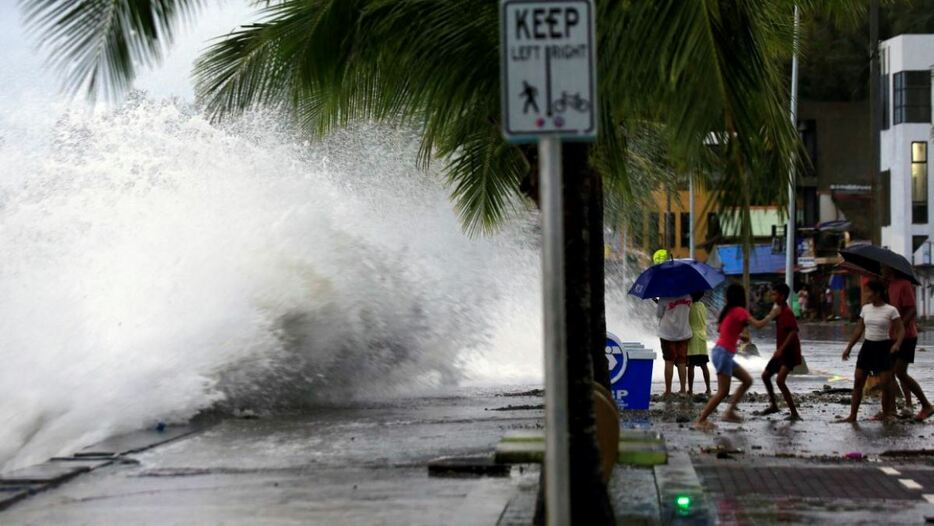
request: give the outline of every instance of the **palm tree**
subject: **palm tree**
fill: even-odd
[[[673,0],[665,1],[598,1],[600,135],[596,145],[565,144],[565,185],[566,279],[572,475],[572,513],[575,524],[611,524],[613,520],[606,489],[600,480],[591,401],[592,380],[608,384],[604,346],[605,334],[603,248],[604,184],[611,193],[631,196],[627,147],[631,131],[646,122],[660,130],[670,159],[698,174],[727,207],[742,208],[754,200],[781,200],[790,163],[797,162],[797,136],[787,116],[781,65],[791,46],[791,0]],[[217,119],[256,107],[274,107],[286,112],[308,133],[321,134],[360,118],[415,127],[421,132],[420,164],[440,162],[452,190],[452,199],[468,231],[486,234],[523,202],[523,189],[535,188],[535,151],[505,143],[500,132],[497,0],[264,0],[263,21],[244,26],[221,38],[197,61],[197,91],[207,111]],[[199,0],[19,0],[70,89],[111,96],[128,86],[138,65],[158,60],[176,25],[201,5]],[[708,146],[711,133],[717,134],[717,148]],[[809,8],[819,4],[813,0],[798,2]]]

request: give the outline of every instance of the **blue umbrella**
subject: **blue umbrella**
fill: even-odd
[[[694,260],[674,260],[655,265],[644,271],[637,279],[628,294],[644,299],[662,297],[677,297],[699,291],[709,290],[714,288],[725,280],[724,274],[719,270]]]

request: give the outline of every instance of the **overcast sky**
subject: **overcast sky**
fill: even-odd
[[[193,96],[190,74],[193,62],[198,55],[209,43],[210,39],[227,33],[240,24],[254,21],[256,17],[245,0],[213,0],[199,15],[195,23],[181,31],[169,54],[161,66],[152,71],[142,72],[136,83],[136,87],[145,90],[155,97],[180,96],[190,100]],[[25,33],[17,0],[0,0],[0,111],[25,100],[44,99],[60,99],[58,78],[42,67],[43,57],[35,52],[35,39]]]

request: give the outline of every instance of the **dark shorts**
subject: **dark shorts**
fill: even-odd
[[[787,349],[778,357],[773,356],[766,366],[765,370],[772,374],[778,374],[782,366],[787,367],[790,371],[802,363],[802,358],[800,350],[791,350]]]
[[[688,355],[687,358],[689,366],[702,366],[706,365],[709,361],[709,356],[706,354],[698,354],[696,355]]]
[[[687,360],[687,352],[689,340],[675,341],[660,339],[661,343],[662,353],[664,361],[672,361],[678,364],[686,364]]]
[[[893,367],[893,354],[890,352],[893,344],[892,340],[878,341],[873,341],[865,340],[860,349],[857,360],[856,368],[874,374],[890,371]]]
[[[909,364],[914,363],[915,356],[915,352],[917,345],[917,338],[905,338],[903,341],[899,351],[893,356]]]

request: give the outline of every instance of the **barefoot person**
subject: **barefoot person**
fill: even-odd
[[[791,371],[802,362],[801,350],[797,323],[793,313],[787,302],[790,291],[789,287],[784,283],[778,283],[773,286],[772,291],[775,307],[773,311],[776,322],[776,350],[763,372],[761,377],[766,388],[770,402],[770,406],[758,414],[765,415],[780,412],[777,403],[771,380],[773,375],[777,375],[776,382],[790,412],[787,420],[800,420],[792,395],[786,384],[786,380]]]
[[[859,408],[862,400],[864,387],[869,374],[879,374],[882,396],[883,420],[894,419],[894,406],[889,399],[893,394],[890,384],[892,380],[893,354],[899,352],[905,334],[904,327],[898,311],[895,307],[886,303],[884,299],[886,288],[881,281],[874,280],[868,283],[868,303],[863,306],[857,326],[842,356],[843,360],[848,360],[853,347],[865,332],[865,339],[859,351],[855,370],[850,415],[840,422],[856,422]],[[890,335],[892,330],[896,336],[893,341]]]
[[[689,320],[689,315],[692,302],[690,294],[679,297],[665,298],[659,298],[657,307],[658,327],[658,335],[660,339],[665,368],[664,374],[665,378],[665,397],[672,396],[671,388],[674,366],[677,366],[680,385],[680,394],[685,393],[685,374],[688,343],[692,336],[692,332]]]
[[[711,358],[717,373],[718,388],[716,393],[708,402],[694,426],[702,430],[713,425],[706,419],[729,394],[731,377],[736,377],[741,383],[731,399],[729,407],[721,419],[731,422],[738,422],[742,420],[735,412],[738,403],[753,382],[750,376],[739,364],[734,363],[738,340],[742,331],[748,325],[758,328],[766,327],[770,319],[759,320],[751,316],[746,308],[745,290],[741,285],[733,284],[726,289],[726,304],[719,316],[719,338],[711,353]]]
[[[691,294],[692,300],[689,317],[692,334],[687,353],[688,365],[688,393],[693,394],[695,368],[699,367],[702,372],[706,388],[705,395],[711,396],[710,374],[707,365],[709,361],[707,346],[707,309],[703,302],[704,292],[696,292]]]
[[[898,353],[894,354],[894,374],[900,385],[905,398],[906,410],[909,416],[915,416],[915,420],[922,421],[931,416],[934,410],[917,381],[908,374],[908,368],[914,361],[918,335],[916,318],[917,314],[915,294],[914,288],[910,281],[901,277],[888,267],[882,266],[882,276],[887,281],[889,302],[898,310],[904,326],[905,334]],[[917,415],[912,415],[912,393],[916,397],[921,408]],[[889,399],[894,404],[894,396]],[[894,333],[890,333],[890,337],[894,337]],[[891,386],[894,391],[894,382]],[[890,410],[895,411],[893,406]]]

